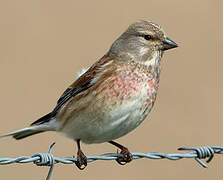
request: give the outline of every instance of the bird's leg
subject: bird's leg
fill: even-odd
[[[76,157],[77,161],[75,161],[76,166],[81,170],[83,170],[87,165],[87,158],[82,151],[80,145],[80,139],[79,139],[75,142],[77,142],[78,149],[77,154],[77,159]]]
[[[132,159],[132,155],[127,148],[118,143],[113,141],[109,141],[109,143],[119,148],[120,149],[121,149],[120,155],[121,153],[123,156],[124,157],[120,157],[117,159],[115,160],[121,165],[125,165],[125,164],[130,162]]]

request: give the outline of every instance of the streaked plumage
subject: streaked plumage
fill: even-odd
[[[108,142],[122,149],[121,153],[125,156],[118,163],[131,161],[131,155],[127,148],[116,143],[113,140],[125,135],[137,127],[147,116],[151,110],[155,101],[159,84],[160,73],[161,69],[161,58],[165,50],[177,47],[176,43],[167,38],[161,27],[151,22],[141,20],[132,24],[128,28],[112,45],[109,51],[98,61],[92,66],[72,84],[66,90],[59,99],[56,106],[53,111],[33,123],[30,127],[4,135],[7,136],[11,135],[16,139],[21,139],[37,133],[48,131],[57,131],[62,133],[78,142],[78,160],[77,165],[80,169],[82,165],[87,165],[86,158],[80,148],[80,141],[87,143],[97,143]]]

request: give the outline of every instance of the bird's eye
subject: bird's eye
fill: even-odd
[[[147,40],[151,40],[152,38],[152,36],[150,35],[144,35],[144,38]]]

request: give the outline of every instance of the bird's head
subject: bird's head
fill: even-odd
[[[112,55],[116,58],[120,60],[128,60],[145,61],[149,61],[157,57],[154,56],[161,56],[164,51],[170,49],[178,47],[178,45],[173,41],[168,38],[162,28],[158,25],[148,21],[143,20],[139,20],[130,25],[127,29],[112,45],[109,52]]]

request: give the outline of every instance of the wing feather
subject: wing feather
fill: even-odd
[[[72,84],[66,89],[57,102],[57,104],[53,110],[53,111],[48,114],[47,115],[42,117],[36,121],[31,124],[31,125],[35,125],[44,123],[49,121],[55,117],[57,113],[63,105],[67,102],[73,97],[82,92],[88,89],[96,83],[97,81],[96,76],[97,78],[97,74],[99,74],[107,64],[110,64],[113,60],[112,58],[107,55],[104,56],[92,66],[82,75]]]

